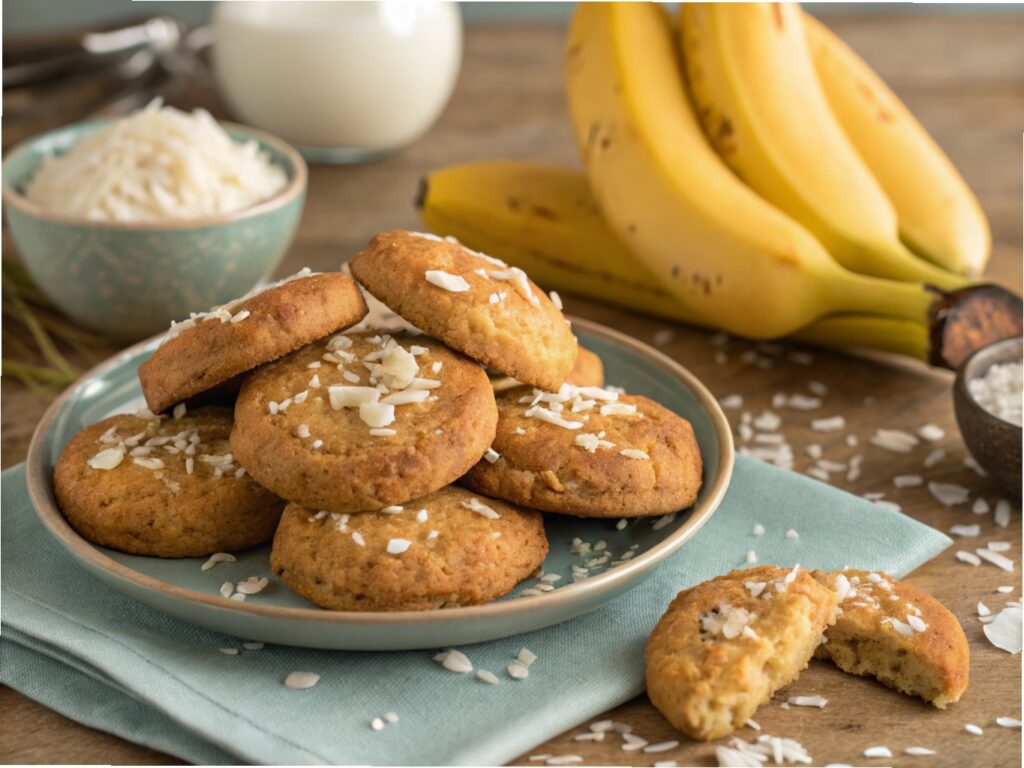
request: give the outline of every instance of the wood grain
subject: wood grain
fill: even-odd
[[[944,713],[864,679],[850,677],[817,662],[784,695],[820,694],[830,699],[826,709],[782,709],[783,695],[756,713],[764,732],[800,740],[818,765],[827,762],[1007,766],[1020,764],[1021,733],[994,725],[996,716],[1020,717],[1020,659],[993,648],[984,638],[975,611],[979,599],[995,610],[1021,594],[1020,577],[986,565],[976,568],[956,562],[952,552],[996,539],[1014,542],[1008,556],[1020,563],[1021,516],[1017,499],[1009,528],[995,528],[991,515],[974,517],[965,507],[943,508],[924,487],[895,491],[891,478],[901,474],[922,474],[929,480],[962,483],[993,503],[1003,495],[967,467],[952,413],[950,375],[884,356],[858,357],[816,351],[809,367],[778,358],[768,370],[742,363],[742,353],[755,346],[733,340],[726,349],[727,363],[718,363],[708,334],[679,326],[664,349],[705,381],[716,395],[743,394],[747,412],[768,410],[773,392],[805,392],[810,379],[828,386],[825,407],[813,415],[844,414],[849,426],[846,431],[825,436],[807,429],[811,414],[785,412],[784,434],[794,447],[799,472],[812,465],[803,448],[813,442],[822,445],[826,457],[841,462],[857,452],[866,455],[860,480],[835,483],[855,493],[883,492],[901,504],[905,513],[947,532],[954,523],[981,523],[981,539],[964,541],[915,572],[909,581],[939,597],[960,618],[971,644],[971,685],[961,702]],[[330,269],[353,253],[377,230],[418,225],[412,202],[419,176],[446,163],[497,157],[576,164],[563,102],[560,63],[563,29],[555,24],[513,27],[476,26],[467,30],[465,61],[457,92],[438,125],[415,146],[382,162],[358,167],[312,167],[306,208],[298,238],[280,271],[288,274],[301,266]],[[886,15],[829,17],[829,23],[879,70],[949,153],[978,194],[993,226],[995,246],[989,277],[1021,290],[1020,132],[1024,113],[1024,21],[1018,16]],[[150,764],[177,760],[69,721],[8,689],[0,689],[0,761],[11,763],[85,763]],[[596,744],[573,741],[578,728],[532,750],[514,762],[526,765],[534,754],[579,755],[585,763],[650,765],[659,760],[676,760],[679,764],[714,765],[713,745],[695,743],[676,733],[642,696],[608,714],[653,743],[679,739],[679,747],[660,754],[622,751],[618,736]],[[19,462],[46,400],[3,378],[2,465]],[[866,444],[879,426],[914,430],[927,422],[944,427],[946,458],[931,470],[921,468],[930,444],[900,456]],[[649,341],[666,324],[568,297],[566,309]],[[872,745],[888,745],[896,756],[890,761],[865,760],[863,750]],[[906,746],[926,746],[939,752],[932,758],[902,756]],[[185,101],[215,106],[209,94],[194,92]],[[984,727],[981,738],[963,732],[966,722]],[[1010,595],[994,593],[1004,583],[1015,588]],[[846,434],[858,436],[858,447],[847,446]],[[757,734],[745,728],[739,735],[749,739]]]

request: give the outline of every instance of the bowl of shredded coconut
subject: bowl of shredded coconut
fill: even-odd
[[[157,102],[117,120],[72,125],[35,137],[12,150],[3,163],[3,200],[9,226],[22,261],[42,291],[72,319],[118,339],[135,339],[155,333],[196,306],[217,305],[248,291],[276,268],[294,235],[305,199],[306,165],[294,148],[276,137],[241,126],[219,122],[202,109],[186,113]]]
[[[957,421],[966,445],[980,466],[1001,486],[1017,494],[1021,488],[1022,446],[1022,402],[1024,342],[1020,336],[996,342],[979,349],[960,366],[954,386],[954,404]]]

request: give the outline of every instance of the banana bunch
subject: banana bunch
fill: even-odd
[[[607,303],[670,320],[717,329],[724,327],[722,322],[704,322],[660,282],[650,270],[634,256],[605,223],[585,175],[569,169],[523,162],[493,161],[451,166],[435,172],[425,181],[418,202],[424,222],[435,233],[453,236],[471,248],[479,249],[522,268],[538,283],[561,292],[583,295]],[[929,348],[928,329],[922,322],[879,315],[849,314],[823,318],[793,334],[796,339],[823,346],[845,348],[857,346],[898,353],[927,361]]]
[[[980,272],[989,254],[988,228],[977,202],[945,157],[881,81],[825,28],[807,20],[796,5],[683,4],[677,28],[662,7],[645,3],[586,3],[578,5],[569,31],[565,67],[569,111],[586,173],[522,163],[480,163],[443,169],[426,178],[420,204],[427,227],[523,267],[540,283],[681,321],[758,339],[794,336],[827,345],[875,347],[954,365],[933,342],[943,340],[949,318],[970,317],[981,336],[1020,333],[1019,299],[989,287],[979,292],[964,275]]]

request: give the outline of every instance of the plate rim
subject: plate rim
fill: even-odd
[[[690,510],[690,517],[670,536],[631,560],[605,572],[527,600],[494,601],[480,605],[424,611],[360,612],[331,611],[319,608],[277,606],[228,600],[221,596],[178,586],[138,571],[114,559],[76,532],[48,496],[44,450],[45,438],[54,420],[66,402],[89,380],[133,357],[160,338],[163,333],[141,341],[115,354],[87,371],[49,406],[33,432],[26,459],[26,484],[33,509],[50,533],[77,558],[121,580],[164,597],[235,613],[245,617],[310,621],[321,624],[346,625],[446,624],[469,620],[505,617],[528,613],[535,607],[557,609],[560,604],[572,605],[591,596],[629,583],[652,569],[693,537],[717,510],[729,486],[734,466],[735,452],[731,428],[717,400],[697,377],[680,363],[638,339],[594,321],[566,315],[574,327],[627,348],[652,362],[682,381],[690,390],[709,419],[718,439],[718,471],[704,499]]]

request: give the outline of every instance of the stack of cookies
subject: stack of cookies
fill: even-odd
[[[249,547],[273,538],[271,568],[294,592],[327,609],[375,611],[428,609],[483,603],[504,595],[539,568],[549,550],[541,512],[615,518],[661,515],[691,506],[700,487],[702,466],[692,429],[685,420],[650,400],[604,388],[600,358],[580,348],[557,302],[540,291],[521,270],[433,235],[395,231],[378,234],[350,263],[351,273],[369,296],[346,273],[301,273],[252,295],[175,325],[138,374],[150,412],[110,417],[81,431],[66,447],[56,467],[55,488],[62,511],[78,532],[98,544],[141,555],[184,558]],[[407,331],[385,331],[363,322],[373,296],[408,323]]]

